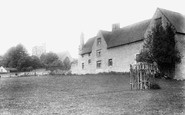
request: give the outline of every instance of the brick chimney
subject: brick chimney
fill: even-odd
[[[114,31],[120,29],[120,24],[118,23],[114,23],[116,24],[112,24],[112,31]]]

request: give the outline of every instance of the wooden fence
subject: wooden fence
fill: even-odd
[[[155,82],[154,80],[154,76],[158,70],[157,71],[157,66],[153,64],[145,63],[136,63],[138,64],[130,65],[130,80],[131,90],[136,89],[150,89],[151,84]]]

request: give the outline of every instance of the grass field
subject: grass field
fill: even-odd
[[[63,114],[70,115],[70,114],[75,115],[121,115],[119,114],[128,115],[145,115],[149,115],[178,114],[185,115],[185,89],[184,82],[182,81],[156,80],[160,85],[163,88],[159,90],[130,91],[129,80],[128,75],[87,75],[83,76],[44,76],[30,77],[8,78],[0,78],[0,114],[5,115],[17,115],[21,114],[26,115],[26,114],[45,115],[59,115]]]

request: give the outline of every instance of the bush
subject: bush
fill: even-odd
[[[150,85],[150,89],[154,89],[154,90],[158,89],[162,89],[161,88],[157,83],[153,83]]]

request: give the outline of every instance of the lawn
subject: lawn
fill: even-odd
[[[15,115],[24,114],[24,115],[29,114],[41,115],[45,114],[50,115],[50,114],[57,115],[63,114],[86,115],[118,115],[123,114],[128,115],[159,114],[185,114],[185,109],[184,105],[185,103],[184,82],[182,81],[156,80],[160,85],[163,88],[159,90],[150,90],[130,91],[129,80],[129,75],[94,75],[76,76],[73,75],[69,76],[38,76],[30,77],[8,78],[0,78],[0,114],[11,114]]]

